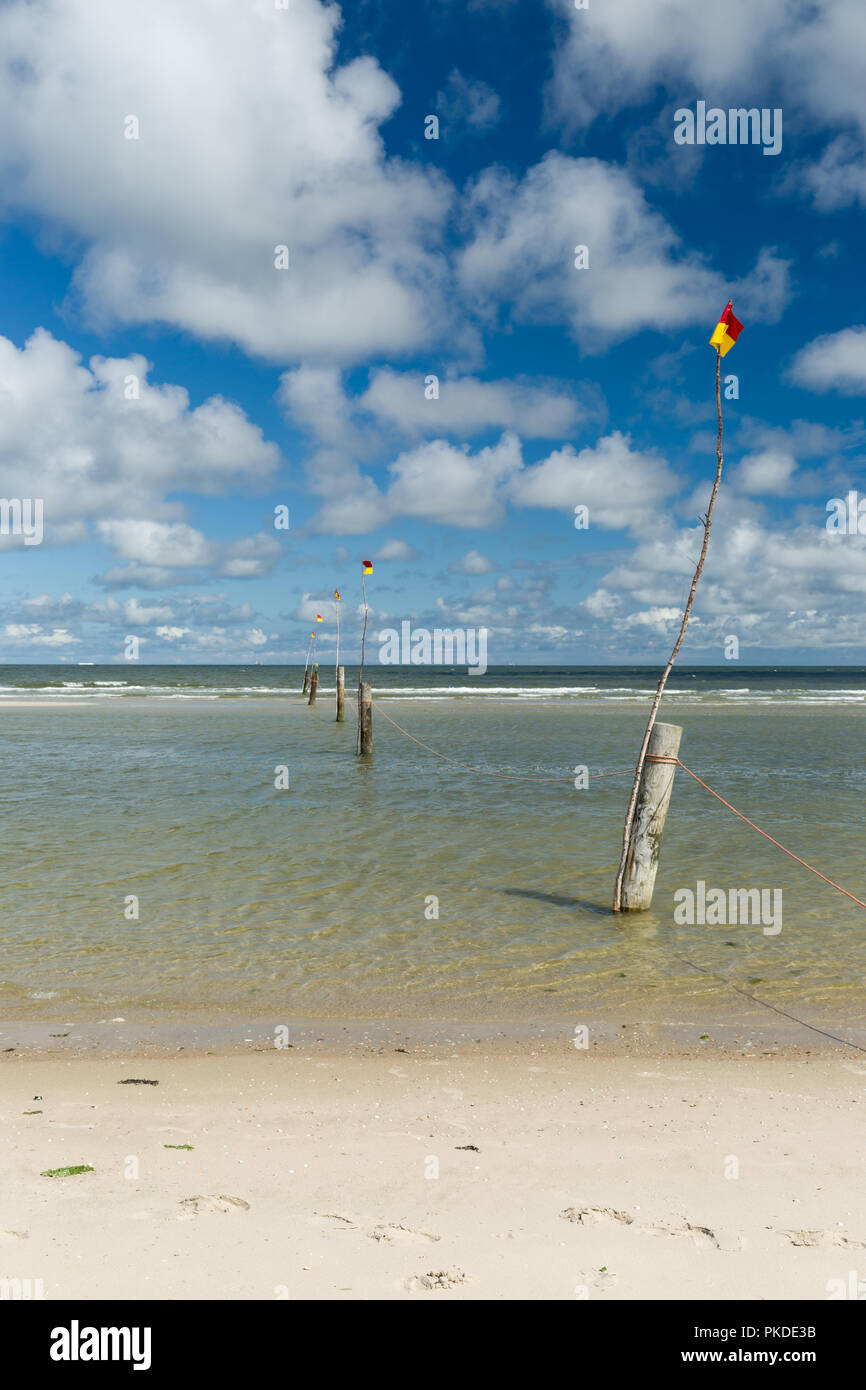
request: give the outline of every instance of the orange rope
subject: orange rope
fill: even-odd
[[[758,826],[707,784],[677,757],[672,756],[647,754],[645,761],[678,766],[735,815],[799,864],[860,906],[866,908],[866,903],[812,866]],[[409,739],[436,757],[464,770],[505,780],[513,780],[536,783],[552,783],[573,782],[573,777],[564,778],[528,777],[513,773],[504,773],[476,767],[461,762],[434,749],[410,733],[391,718],[377,702],[372,701],[383,717]],[[587,774],[593,778],[624,775],[633,772],[632,767],[614,772]]]
[[[684,771],[731,811],[748,825],[804,867],[860,906],[866,908],[866,903],[823,874],[784,846],[777,840],[759,827],[722,797],[678,759],[673,759]]]

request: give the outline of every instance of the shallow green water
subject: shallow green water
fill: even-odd
[[[783,856],[678,771],[652,913],[617,919],[608,911],[629,777],[595,781],[588,788],[503,781],[462,771],[430,756],[377,716],[373,761],[355,758],[353,725],[335,726],[330,699],[310,709],[297,696],[212,702],[109,699],[71,706],[5,707],[3,933],[0,1003],[5,1018],[192,1017],[525,1017],[617,1006],[664,1012],[686,1001],[722,998],[725,990],[707,969],[781,1007],[849,1017],[862,995],[866,958],[866,912]],[[711,703],[704,699],[676,706],[684,762],[772,834],[860,897],[866,896],[863,822],[866,722],[863,703]],[[387,712],[431,745],[475,766],[567,779],[577,763],[608,771],[633,762],[647,713],[643,702],[391,699]],[[781,889],[783,930],[767,937],[759,926],[675,925],[673,894],[701,879],[710,887]],[[275,766],[289,767],[290,789],[274,787]],[[123,916],[129,894],[139,898],[139,920]],[[424,916],[430,894],[438,898],[438,921]]]

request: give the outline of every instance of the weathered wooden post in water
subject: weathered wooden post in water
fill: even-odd
[[[659,859],[661,840],[672,792],[682,727],[658,722],[653,725],[640,781],[626,860],[621,899],[621,910],[626,912],[648,910],[651,906]]]
[[[345,668],[338,665],[337,670],[336,695],[336,717],[335,722],[344,722],[345,718],[344,704],[345,700]]]
[[[311,705],[315,703],[317,691],[319,675],[319,671],[318,664],[315,664],[313,668],[310,683],[309,699],[308,704]]]
[[[373,734],[372,729],[372,691],[371,684],[363,681],[359,687],[358,698],[358,729],[357,752],[362,755],[372,753]]]

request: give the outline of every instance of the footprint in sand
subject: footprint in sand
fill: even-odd
[[[578,1224],[619,1224],[628,1225],[632,1224],[634,1219],[629,1213],[609,1208],[580,1208],[572,1207],[564,1210],[560,1215],[565,1219]]]
[[[382,1222],[367,1232],[368,1237],[379,1242],[395,1243],[417,1241],[428,1243],[436,1242],[440,1239],[439,1235],[425,1232],[402,1223],[390,1223]],[[356,1231],[360,1226],[354,1219],[339,1213],[314,1213],[309,1221],[320,1223],[334,1223],[335,1229]]]
[[[642,1227],[638,1228],[642,1234],[654,1235],[662,1235],[689,1239],[696,1247],[702,1249],[719,1248],[719,1242],[714,1232],[708,1227],[698,1226],[685,1222],[680,1226],[673,1226],[663,1225]]]
[[[354,1230],[358,1230],[358,1225],[351,1217],[336,1213],[314,1213],[312,1217],[308,1218],[310,1222],[335,1222],[337,1229]]]
[[[249,1210],[250,1204],[242,1199],[224,1195],[197,1195],[180,1201],[181,1215],[178,1219],[189,1219],[197,1215],[211,1213],[218,1213],[235,1214],[241,1211]]]
[[[794,1246],[809,1248],[841,1247],[851,1249],[864,1249],[866,1246],[863,1242],[838,1231],[828,1230],[786,1230],[781,1232]]]
[[[368,1233],[370,1238],[380,1242],[422,1241],[429,1243],[440,1241],[440,1236],[416,1229],[403,1224],[383,1223],[375,1227]]]
[[[670,1225],[664,1224],[648,1226],[636,1225],[633,1216],[628,1212],[611,1208],[582,1208],[572,1207],[560,1212],[563,1218],[577,1224],[586,1225],[598,1225],[605,1224],[633,1226],[636,1233],[656,1236],[660,1235],[690,1239],[698,1248],[719,1248],[719,1242],[714,1232],[708,1227],[695,1225],[686,1221],[679,1225]]]
[[[468,1282],[468,1276],[460,1269],[455,1268],[450,1270],[432,1271],[420,1276],[411,1276],[406,1282],[405,1286],[409,1291],[424,1290],[436,1290],[449,1289]]]

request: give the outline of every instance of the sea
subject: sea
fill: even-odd
[[[377,1019],[460,1020],[585,1019],[595,1011],[618,1017],[719,1016],[748,1000],[781,1016],[849,1026],[862,1018],[866,964],[866,910],[792,858],[677,769],[651,911],[616,916],[610,907],[630,780],[659,671],[651,666],[499,666],[480,676],[450,668],[366,666],[374,694],[374,749],[367,759],[355,754],[355,668],[347,668],[346,722],[336,723],[334,672],[322,666],[316,704],[302,697],[303,668],[295,666],[53,665],[0,666],[4,782],[0,1019],[126,1020]],[[682,727],[681,758],[703,781],[763,831],[854,896],[866,902],[866,667],[748,667],[676,667],[658,717]],[[683,921],[676,904],[711,890],[762,890],[780,905],[778,932],[757,921]]]

